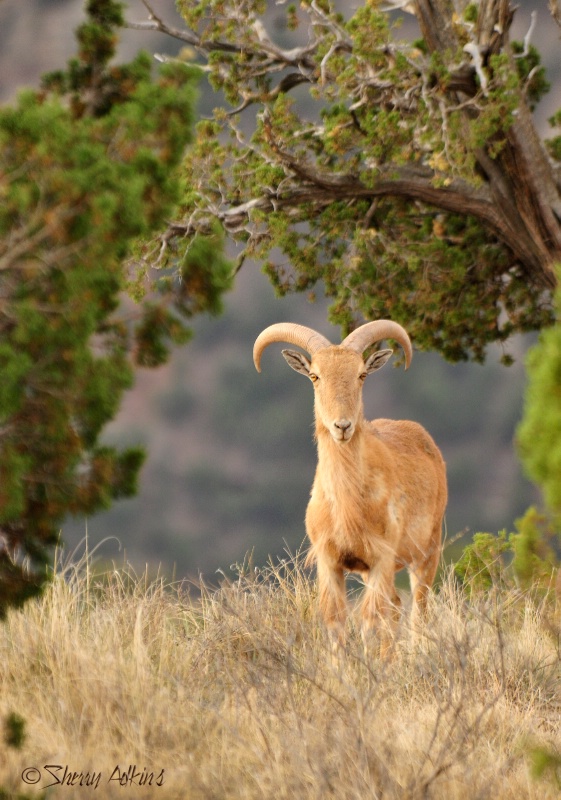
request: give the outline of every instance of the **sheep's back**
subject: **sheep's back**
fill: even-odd
[[[390,449],[398,454],[428,456],[439,462],[443,460],[439,449],[430,435],[421,425],[413,421],[405,420],[378,419],[368,422],[368,433],[374,436]]]

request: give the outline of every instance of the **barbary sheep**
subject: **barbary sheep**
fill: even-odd
[[[382,652],[387,653],[393,639],[393,627],[399,602],[394,583],[395,572],[406,566],[409,573],[412,595],[411,627],[416,630],[435,576],[441,551],[441,531],[447,496],[445,463],[437,446],[423,427],[415,422],[384,419],[364,420],[362,388],[366,376],[382,367],[392,355],[392,350],[376,350],[364,362],[363,353],[376,342],[389,338],[398,342],[404,350],[406,369],[412,359],[412,346],[406,331],[396,323],[385,319],[364,324],[347,336],[340,345],[332,345],[327,338],[307,327],[291,323],[274,324],[264,330],[256,340],[253,353],[256,369],[260,372],[260,359],[265,348],[275,342],[293,343],[309,353],[311,360],[298,351],[282,350],[283,356],[292,369],[307,376],[314,385],[315,434],[317,443],[318,463],[306,515],[306,529],[311,545],[309,558],[317,567],[320,612],[331,634],[335,651],[345,642],[346,599],[345,572],[359,572],[365,585],[361,609],[363,641],[367,644],[370,630],[378,630]]]

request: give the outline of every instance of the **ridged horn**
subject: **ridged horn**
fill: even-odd
[[[371,345],[383,339],[392,339],[398,342],[404,350],[405,358],[405,369],[409,367],[412,357],[412,347],[411,342],[407,333],[403,327],[397,323],[390,320],[377,320],[364,324],[355,330],[344,339],[341,345],[351,349],[361,354]]]
[[[261,372],[260,367],[261,355],[266,347],[275,342],[283,342],[299,346],[311,355],[319,350],[331,345],[331,342],[325,337],[314,330],[303,325],[292,323],[278,323],[270,326],[263,330],[258,337],[255,342],[253,350],[253,357],[255,366],[258,372]]]

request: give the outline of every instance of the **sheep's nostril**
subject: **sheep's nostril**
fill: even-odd
[[[351,426],[352,422],[346,419],[341,419],[335,422],[334,421],[334,426],[344,432],[348,430]]]

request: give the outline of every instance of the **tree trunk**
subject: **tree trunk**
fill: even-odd
[[[514,121],[506,135],[506,144],[495,157],[491,157],[488,144],[476,153],[477,163],[489,189],[494,212],[494,227],[498,236],[516,257],[532,282],[545,288],[552,288],[557,284],[556,264],[561,264],[561,185],[535,128],[526,97],[521,93]],[[490,57],[499,52],[508,53],[514,71],[516,66],[508,41],[508,32],[514,13],[509,0],[481,0],[477,22],[473,31],[473,41],[463,51],[479,54],[483,70],[490,70]],[[446,51],[455,52],[462,46],[451,25],[455,8],[450,0],[416,0],[417,15],[422,34],[430,51],[440,53],[445,60]],[[463,89],[455,92],[458,104],[470,97],[469,85],[464,76]],[[477,69],[472,67],[473,94],[477,88],[475,81]],[[490,225],[483,217],[483,224]]]

